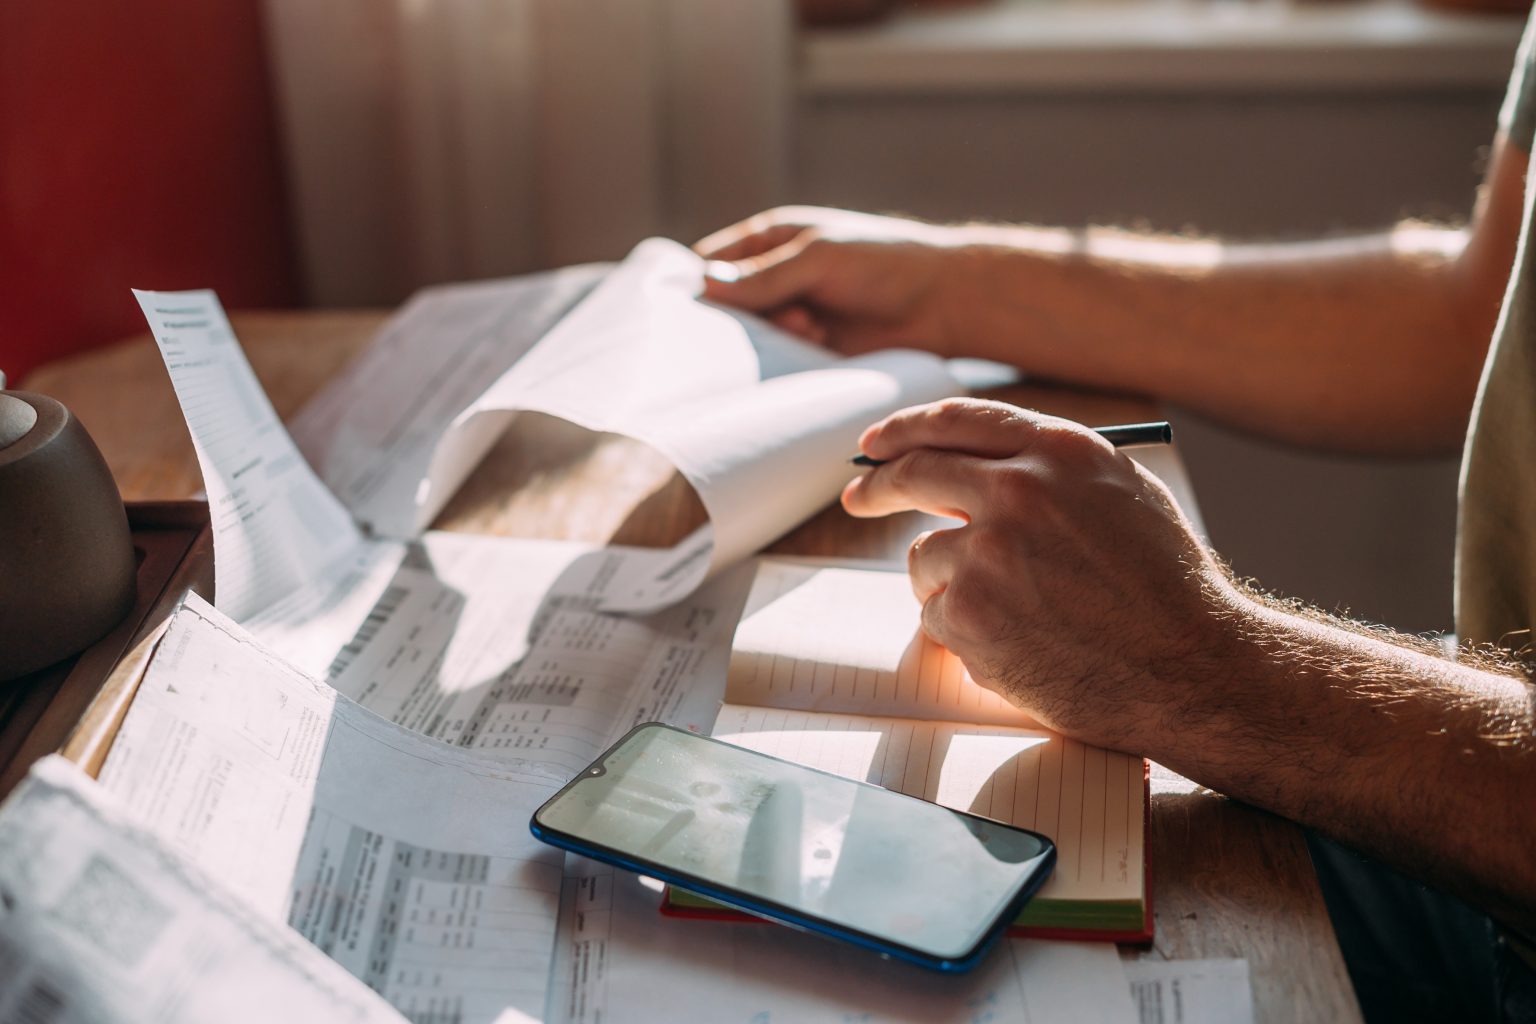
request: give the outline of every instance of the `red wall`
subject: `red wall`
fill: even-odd
[[[216,288],[227,307],[291,305],[296,289],[258,0],[3,0],[0,4],[0,365],[15,386],[27,371],[41,362],[142,331],[145,325],[128,289]]]

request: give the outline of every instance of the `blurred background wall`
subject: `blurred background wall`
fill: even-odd
[[[788,117],[794,101],[793,8],[780,0],[423,0],[383,4],[377,0],[268,0],[275,71],[293,182],[305,278],[315,301],[325,304],[391,304],[422,283],[506,274],[623,255],[637,240],[655,233],[681,237],[787,195]]]
[[[298,296],[260,0],[144,0],[128,4],[94,0],[0,3],[0,367],[16,383],[35,364],[142,331],[144,320],[128,289],[214,287],[231,306],[287,306]]]

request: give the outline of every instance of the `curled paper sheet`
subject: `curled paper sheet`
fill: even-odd
[[[148,322],[181,404],[203,476],[216,541],[215,582],[220,608],[239,621],[308,584],[322,568],[349,556],[363,540],[347,508],[321,483],[294,445],[253,372],[213,291],[170,292],[134,291]]]
[[[603,603],[608,610],[653,610],[685,597],[716,572],[758,549],[835,498],[852,473],[847,461],[863,428],[899,408],[961,392],[942,360],[924,353],[895,350],[847,360],[804,343],[755,318],[700,302],[703,261],[681,245],[652,238],[609,273],[589,266],[491,285],[462,286],[423,293],[383,330],[375,347],[306,410],[294,428],[306,453],[341,500],[378,535],[407,539],[426,527],[519,411],[550,414],[591,430],[633,437],[664,455],[695,488],[710,518],[708,526],[668,551],[628,551]]]

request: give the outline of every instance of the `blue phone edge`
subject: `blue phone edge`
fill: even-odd
[[[704,740],[711,739],[661,723],[642,723],[629,731],[541,805],[529,819],[530,832],[538,841],[629,871],[651,877],[748,912],[813,933],[844,940],[857,947],[942,973],[961,974],[973,969],[995,945],[1030,898],[1035,895],[1053,871],[1057,856],[1056,844],[1048,837],[1010,824],[947,808],[953,813],[1030,833],[1046,841],[1046,850],[1026,885],[999,911],[995,921],[970,952],[952,959],[942,958],[830,922],[775,903],[746,898],[742,894],[658,865],[637,860],[611,848],[593,844],[540,825],[537,816],[587,777],[592,765],[599,765],[641,729],[660,726]],[[800,765],[810,771],[830,774]]]

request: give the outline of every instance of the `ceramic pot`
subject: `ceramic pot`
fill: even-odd
[[[135,601],[136,558],[123,504],[104,459],[83,426],[60,402],[42,395],[21,391],[0,391],[0,681],[16,678],[74,655],[102,637],[127,615]]]

